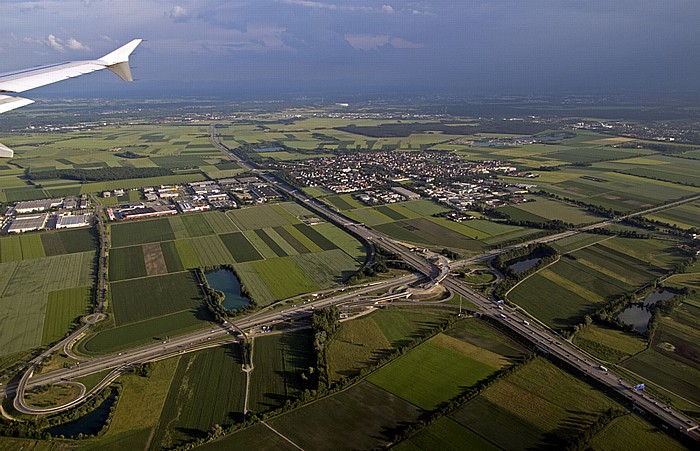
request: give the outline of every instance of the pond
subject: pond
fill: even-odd
[[[250,305],[250,299],[242,295],[240,282],[233,271],[226,269],[220,269],[215,271],[207,272],[205,276],[209,286],[215,290],[223,292],[225,296],[223,306],[228,310],[238,310],[246,307]]]
[[[517,273],[521,273],[530,269],[537,265],[542,258],[530,258],[524,260],[518,261],[510,265],[509,268]]]
[[[111,406],[114,404],[117,392],[113,389],[108,397],[96,409],[77,419],[45,430],[54,437],[62,436],[66,437],[75,437],[81,433],[84,435],[95,435],[101,431],[109,415]]]
[[[283,148],[281,147],[265,147],[263,148],[258,148],[254,149],[254,152],[258,153],[275,152],[283,150]]]
[[[659,290],[650,294],[641,302],[632,304],[624,310],[618,315],[618,319],[624,323],[633,325],[636,331],[644,334],[648,328],[648,323],[652,315],[652,308],[658,301],[672,299],[676,294],[667,290]]]

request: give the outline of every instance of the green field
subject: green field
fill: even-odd
[[[601,221],[605,218],[594,215],[579,207],[553,200],[537,197],[535,201],[523,203],[516,206],[506,206],[497,210],[507,214],[512,220],[521,221],[530,221],[538,223],[545,223],[551,220],[557,219],[568,223],[577,224],[575,225]]]
[[[8,354],[36,347],[44,343],[53,341],[63,336],[74,319],[85,312],[89,298],[85,288],[72,291],[78,287],[86,287],[91,285],[94,259],[94,252],[84,252],[25,260],[0,263],[0,349],[0,354]]]
[[[465,387],[473,386],[507,364],[507,360],[501,356],[444,334],[439,334],[373,374],[367,380],[393,394],[426,410],[433,410],[442,403],[448,401],[462,392]]]
[[[606,396],[561,370],[546,360],[538,358],[505,379],[488,388],[477,397],[449,416],[457,422],[498,447],[506,449],[523,449],[546,446],[561,447],[574,435],[591,423],[594,419],[616,404]]]
[[[564,327],[579,323],[583,316],[591,313],[604,303],[621,294],[642,286],[664,273],[675,262],[680,261],[680,255],[672,244],[664,241],[621,238],[612,238],[591,245],[592,239],[582,238],[580,242],[572,241],[563,248],[577,248],[588,246],[570,253],[573,258],[562,257],[555,263],[525,280],[508,293],[511,300],[548,325],[555,327]]]
[[[201,307],[203,299],[196,277],[190,272],[182,272],[173,274],[136,279],[111,283],[112,296],[115,319],[117,325],[123,325],[136,322],[185,310],[194,312]]]
[[[594,449],[604,451],[609,450],[611,451],[623,449],[672,450],[683,450],[687,448],[666,434],[650,425],[642,419],[634,415],[629,414],[614,420],[601,431],[589,442],[589,446]]]
[[[188,311],[182,311],[116,327],[98,332],[79,343],[78,348],[83,352],[90,355],[112,353],[142,345],[157,343],[169,337],[209,327],[214,323],[206,322],[210,319],[207,311],[201,309],[196,312]]]
[[[269,260],[256,261],[250,263],[251,267],[258,273],[260,277],[269,288],[274,297],[279,300],[303,293],[318,291],[320,287],[308,276],[304,272],[296,262],[290,257],[285,257]]]
[[[458,451],[466,449],[483,450],[497,450],[501,449],[472,431],[466,428],[448,417],[442,417],[420,432],[392,448],[398,451],[431,450],[451,450]]]
[[[609,362],[616,363],[641,352],[646,348],[646,342],[643,338],[636,334],[626,333],[622,331],[594,324],[590,324],[578,332],[575,336],[573,341],[578,346],[595,356]]]
[[[348,390],[272,419],[269,424],[300,447],[306,449],[346,449],[349,443],[355,449],[372,449],[386,444],[391,438],[391,430],[405,422],[416,421],[422,410],[369,383],[363,382]]]
[[[49,292],[48,295],[42,342],[47,344],[52,343],[64,337],[68,329],[79,317],[88,313],[91,300],[91,295],[89,287],[78,287]]]
[[[125,222],[111,225],[112,243],[112,247],[121,247],[154,242],[175,240],[175,236],[167,218],[156,219],[132,222]]]
[[[228,345],[182,356],[175,372],[152,442],[155,448],[167,448],[178,445],[184,441],[204,436],[213,424],[228,425],[242,419],[243,402],[245,395],[245,377],[240,364],[240,350],[238,345]]]
[[[109,277],[110,281],[115,281],[143,277],[147,275],[144,259],[144,254],[141,246],[133,246],[129,247],[117,248],[111,250],[109,254]]]
[[[310,330],[303,330],[279,335],[263,336],[254,340],[254,371],[250,374],[251,378],[249,409],[253,412],[260,413],[276,408],[282,405],[286,399],[290,399],[299,395],[302,390],[309,388],[309,384],[304,382],[301,375],[314,365],[313,344],[313,337]]]

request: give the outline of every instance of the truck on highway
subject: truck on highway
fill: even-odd
[[[601,365],[600,364],[599,368],[601,371],[608,372],[608,370],[605,366]]]
[[[523,320],[523,324],[528,325],[530,325],[529,321],[525,320]]]
[[[502,313],[498,315],[500,316],[499,317],[503,319],[507,319],[506,315]]]

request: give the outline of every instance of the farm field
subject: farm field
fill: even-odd
[[[604,218],[590,213],[583,209],[563,202],[548,199],[540,197],[535,197],[535,201],[499,208],[496,210],[508,215],[512,220],[519,221],[529,221],[537,223],[545,223],[552,220],[559,220],[576,225],[595,222],[603,220]]]
[[[311,215],[309,211],[295,204],[288,203],[257,206],[226,212],[211,212],[112,225],[112,247],[110,251],[110,279],[113,292],[113,302],[117,327],[198,306],[197,296],[193,291],[194,283],[181,284],[169,291],[168,284],[158,281],[181,280],[183,271],[200,267],[233,264],[241,279],[258,305],[265,306],[276,300],[337,285],[353,274],[364,261],[366,251],[360,242],[335,226],[325,223],[312,227],[302,224],[297,216]],[[143,304],[133,295],[156,282],[153,300]],[[170,298],[167,309],[162,308],[164,298]]]
[[[106,126],[91,130],[60,133],[43,133],[15,136],[8,139],[15,150],[14,161],[23,168],[92,169],[114,167],[158,167],[174,169],[197,166],[198,170],[191,173],[168,176],[81,184],[70,180],[42,181],[43,189],[31,187],[21,180],[22,170],[5,170],[0,179],[0,199],[5,202],[102,191],[117,188],[131,188],[192,181],[205,179],[205,173],[211,176],[231,176],[241,171],[230,160],[209,142],[208,127],[203,125],[137,125],[131,124],[118,127]],[[134,153],[141,158],[122,158],[119,151]]]
[[[644,378],[699,405],[700,397],[696,389],[696,382],[700,376],[700,360],[697,343],[700,338],[700,308],[688,303],[683,303],[675,308],[671,315],[662,317],[648,349],[623,362],[623,366],[633,371]]]
[[[245,377],[240,364],[240,348],[236,345],[227,345],[182,356],[173,377],[153,439],[152,446],[159,448],[168,448],[187,440],[204,436],[213,424],[228,425],[241,420],[245,390]]]
[[[255,339],[253,357],[254,370],[250,375],[251,379],[249,407],[253,412],[260,413],[282,406],[285,400],[298,396],[306,387],[301,375],[316,363],[313,353],[313,336],[310,330],[303,330],[279,335],[265,336]]]
[[[369,449],[384,445],[391,440],[391,429],[403,423],[415,421],[421,413],[420,409],[367,382],[362,382],[348,390],[272,419],[268,422],[272,427],[301,447],[307,449],[337,449],[346,448],[350,442],[355,449]]]
[[[93,446],[102,445],[104,440],[110,443],[119,443],[123,440],[128,440],[131,446],[143,449],[150,434],[158,422],[180,358],[176,357],[155,363],[148,377],[144,377],[133,374],[126,374],[120,377],[123,389],[109,428],[103,439],[93,441]],[[138,434],[138,431],[146,430],[146,434]]]
[[[696,228],[700,227],[700,221],[698,221],[698,217],[700,217],[700,203],[696,202],[693,202],[666,209],[644,216],[646,218],[668,224],[685,229]]]
[[[368,381],[409,402],[425,410],[433,410],[442,403],[451,399],[463,391],[465,387],[469,387],[486,378],[508,364],[508,360],[497,354],[444,334],[438,334],[416,348],[411,350],[399,359],[382,368],[368,377]]]
[[[618,405],[598,391],[561,370],[543,358],[537,358],[506,378],[489,387],[478,396],[448,417],[498,447],[504,449],[522,449],[544,446],[562,446],[574,435],[610,408],[614,408]]]
[[[465,449],[486,450],[497,450],[502,449],[448,417],[442,417],[420,432],[392,448],[398,451],[407,451],[432,449],[460,451]]]
[[[75,318],[86,312],[90,301],[89,290],[81,287],[88,287],[92,285],[94,251],[59,255],[0,263],[0,342],[0,355],[8,354],[33,348],[55,340],[65,334]]]
[[[589,444],[593,449],[604,451],[609,450],[632,449],[682,450],[687,448],[666,434],[663,433],[635,415],[629,414],[615,419],[601,431],[593,437]]]
[[[594,324],[590,324],[578,332],[573,339],[573,343],[595,356],[606,361],[613,363],[617,363],[623,360],[639,353],[645,350],[647,344],[645,339],[638,335]]]
[[[564,256],[552,265],[540,271],[517,285],[509,294],[510,299],[536,317],[552,327],[559,328],[579,323],[584,315],[591,313],[608,300],[623,293],[642,286],[660,276],[676,262],[680,261],[681,257],[670,243],[651,239],[645,240],[622,238],[612,238],[569,253],[570,257]],[[574,245],[586,245],[588,241]]]
[[[98,332],[94,335],[78,343],[77,348],[83,353],[90,355],[96,355],[116,352],[142,345],[156,343],[166,338],[204,328],[215,324],[208,322],[211,316],[203,307],[194,312],[188,310],[131,323]]]
[[[112,294],[114,301],[114,312],[116,324],[121,325],[127,324],[182,311],[190,311],[195,312],[203,302],[203,296],[200,290],[199,285],[193,273],[189,272],[182,272],[168,275],[149,277],[111,283]]]

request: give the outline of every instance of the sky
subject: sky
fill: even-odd
[[[147,40],[133,54],[134,73],[141,91],[193,94],[210,88],[236,94],[248,89],[276,93],[399,92],[448,95],[491,93],[604,92],[631,91],[700,91],[700,0],[229,0],[0,0],[0,72],[57,62],[96,58],[137,37]],[[98,83],[118,84],[109,74],[94,74],[79,82],[71,80],[66,87],[39,88],[44,92],[93,86]]]

